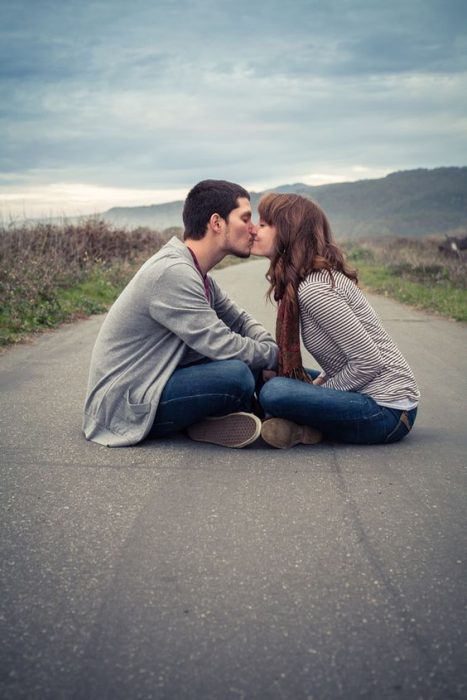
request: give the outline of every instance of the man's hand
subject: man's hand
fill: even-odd
[[[263,381],[266,382],[270,379],[277,376],[277,372],[270,370],[266,369],[262,371]]]

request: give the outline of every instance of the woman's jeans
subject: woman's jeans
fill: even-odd
[[[275,377],[266,382],[261,391],[259,401],[266,415],[288,419],[298,424],[310,426],[321,431],[326,439],[333,441],[360,444],[376,444],[397,442],[406,436],[411,429],[415,420],[417,409],[406,411],[380,406],[371,397],[360,393],[335,390],[284,377]],[[319,372],[312,370],[307,370],[312,378],[318,377]]]
[[[219,416],[234,412],[251,410],[251,403],[255,389],[255,377],[247,365],[239,360],[210,361],[206,360],[175,370],[165,386],[161,396],[154,422],[148,437],[162,437],[174,432],[183,430],[190,425],[212,416]]]

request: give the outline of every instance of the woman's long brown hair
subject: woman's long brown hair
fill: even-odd
[[[258,205],[258,211],[261,219],[269,225],[276,227],[277,233],[275,251],[266,277],[271,285],[268,291],[269,298],[273,295],[276,301],[283,299],[290,304],[292,308],[296,308],[298,286],[312,271],[327,270],[334,285],[333,271],[338,270],[356,283],[358,282],[357,274],[346,263],[342,252],[333,239],[332,232],[326,216],[320,207],[311,200],[299,195],[291,194],[269,193],[262,197]]]

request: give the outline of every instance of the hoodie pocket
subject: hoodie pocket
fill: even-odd
[[[151,410],[151,402],[139,403],[133,402],[128,391],[123,402],[122,401],[117,411],[119,423],[132,424],[139,424],[143,422],[145,417]]]

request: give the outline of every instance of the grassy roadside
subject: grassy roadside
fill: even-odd
[[[360,286],[365,290],[390,297],[398,301],[419,309],[439,314],[457,321],[467,322],[467,297],[465,261],[459,258],[440,257],[436,241],[409,241],[405,238],[391,241],[349,243],[345,245],[349,262],[358,270]]]
[[[88,272],[80,282],[70,283],[70,286],[58,287],[51,293],[39,294],[32,303],[27,299],[21,304],[16,304],[14,308],[5,306],[0,313],[0,347],[21,341],[31,334],[47,329],[55,328],[61,324],[106,311],[117,297],[133,273],[128,265],[116,264],[107,268],[94,269]]]
[[[141,228],[130,232],[112,227],[99,220],[88,220],[80,224],[38,224],[34,226],[11,227],[0,229],[0,347],[21,341],[31,334],[94,313],[105,311],[118,295],[142,261],[160,248],[172,234],[172,230],[162,233]]]
[[[133,273],[128,271],[130,267],[117,264],[106,269],[96,269],[89,271],[82,281],[73,283],[65,287],[58,287],[51,293],[39,294],[32,303],[26,297],[23,304],[4,306],[0,312],[0,346],[4,346],[19,342],[36,332],[54,328],[61,324],[106,311],[117,297]]]

